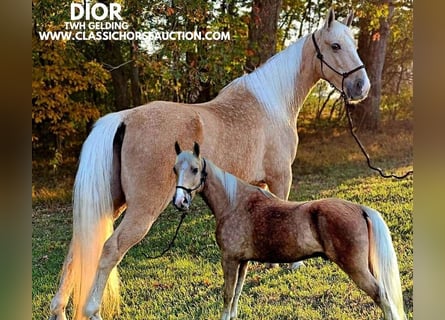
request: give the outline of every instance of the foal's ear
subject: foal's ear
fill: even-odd
[[[182,151],[179,145],[178,141],[176,141],[175,144],[175,150],[177,155],[179,155]]]
[[[344,24],[349,27],[351,26],[354,18],[354,11],[352,10],[350,10],[348,15],[346,19],[345,20]]]
[[[194,142],[193,152],[196,157],[199,157],[200,153],[200,147],[198,143],[196,142]]]
[[[334,9],[335,8],[331,7],[328,12],[325,21],[324,28],[329,29],[332,23],[335,19],[335,14]]]

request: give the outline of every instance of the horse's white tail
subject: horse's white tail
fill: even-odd
[[[402,291],[401,287],[399,271],[396,254],[392,242],[390,232],[380,213],[372,208],[361,206],[366,213],[371,221],[372,229],[372,234],[370,244],[370,263],[373,275],[376,277],[380,288],[380,295],[388,300],[391,315],[393,320],[403,320],[407,318],[404,312]]]
[[[97,121],[92,131],[84,143],[81,154],[79,166],[75,180],[73,195],[73,258],[72,267],[74,283],[73,304],[75,319],[84,319],[83,315],[86,301],[90,293],[95,276],[104,243],[113,232],[113,202],[111,192],[113,149],[113,142],[116,132],[121,124],[124,112],[108,114]],[[115,267],[110,275],[104,294],[101,312],[105,314],[114,314],[119,312],[119,280],[117,270]]]

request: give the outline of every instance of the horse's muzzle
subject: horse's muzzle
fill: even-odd
[[[368,78],[363,78],[359,77],[351,81],[345,81],[346,93],[348,100],[357,102],[362,100],[366,98],[368,94],[370,87],[370,83]]]
[[[172,201],[173,205],[179,210],[182,211],[188,210],[190,207],[191,202],[191,198],[189,194],[187,193],[180,192],[176,192],[173,197]]]

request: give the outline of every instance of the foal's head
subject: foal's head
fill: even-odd
[[[353,18],[352,11],[343,23],[335,20],[335,14],[333,9],[330,9],[328,13],[323,27],[312,34],[312,41],[315,48],[319,64],[319,71],[322,78],[328,81],[344,94],[349,101],[358,101],[364,99],[367,95],[370,88],[370,82],[362,62],[357,52],[355,42],[350,28]]]
[[[175,145],[177,156],[175,165],[173,169],[177,179],[175,194],[174,193],[173,202],[174,206],[180,210],[186,210],[190,207],[192,199],[197,191],[198,193],[202,188],[207,175],[206,170],[206,165],[205,160],[200,157],[200,148],[198,143],[194,142],[193,152],[189,151],[182,151],[177,141]]]

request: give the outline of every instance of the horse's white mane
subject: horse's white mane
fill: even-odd
[[[265,110],[268,115],[271,119],[279,119],[288,120],[288,107],[297,102],[296,91],[296,80],[300,71],[303,45],[307,36],[299,39],[294,43],[282,51],[272,57],[264,64],[253,72],[245,75],[235,80],[234,83],[241,83],[256,97]]]

